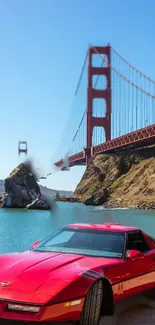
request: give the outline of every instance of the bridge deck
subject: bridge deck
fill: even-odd
[[[133,132],[117,138],[106,142],[96,146],[92,147],[92,156],[99,154],[108,153],[112,153],[129,150],[130,149],[134,149],[146,146],[155,143],[155,124],[153,124],[149,126],[138,130]],[[70,156],[69,157],[69,163],[70,167],[77,165],[86,165],[86,156],[85,151],[83,151]],[[54,164],[58,167],[62,165],[63,161],[64,160],[59,161]]]

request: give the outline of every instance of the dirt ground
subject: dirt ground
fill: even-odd
[[[154,325],[155,323],[155,301],[149,300],[145,298],[133,298],[132,301],[128,301],[128,302],[117,307],[116,310],[115,316],[111,317],[104,317],[104,318],[100,320],[100,325]]]
[[[155,308],[153,309],[149,307],[145,306],[136,306],[138,307],[134,307],[129,310],[122,313],[119,317],[116,323],[118,325],[154,325],[155,323]]]

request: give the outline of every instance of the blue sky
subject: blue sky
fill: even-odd
[[[73,96],[85,55],[89,44],[104,45],[110,42],[114,48],[120,52],[126,59],[155,80],[155,67],[154,63],[155,45],[154,35],[155,25],[154,15],[155,9],[155,0],[128,0],[107,1],[101,0],[44,0],[0,0],[0,104],[1,122],[0,129],[1,141],[0,178],[5,178],[20,161],[17,151],[18,140],[27,140],[29,152],[29,156],[34,157],[37,167],[50,171],[54,153],[58,150],[72,106]],[[74,190],[84,171],[83,167],[74,167],[68,172],[61,172],[54,174],[42,183],[50,188]],[[76,109],[72,113],[76,121]],[[69,128],[67,132],[69,138]]]

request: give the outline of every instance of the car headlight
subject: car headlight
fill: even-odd
[[[22,305],[12,304],[8,304],[8,308],[9,310],[20,311],[30,312],[34,313],[38,313],[40,310],[40,308],[39,307]]]

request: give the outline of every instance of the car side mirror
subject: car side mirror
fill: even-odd
[[[36,246],[40,244],[40,240],[35,241],[31,246],[31,249],[35,248]]]
[[[126,258],[130,259],[143,257],[143,255],[140,251],[136,250],[127,250],[126,253]]]

